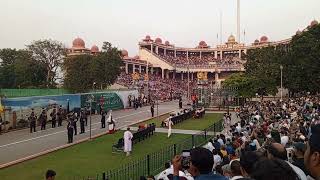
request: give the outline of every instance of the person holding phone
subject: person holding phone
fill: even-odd
[[[225,177],[214,173],[212,170],[214,162],[213,161],[213,154],[207,149],[200,147],[198,147],[191,150],[190,151],[190,158],[188,171],[195,179],[196,180],[207,180],[211,179],[220,180],[228,180]],[[174,175],[173,180],[179,180],[179,171],[183,169],[183,157],[180,155],[178,155],[173,158],[172,162],[174,171]]]

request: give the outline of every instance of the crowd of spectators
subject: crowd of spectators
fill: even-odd
[[[194,179],[199,180],[216,179],[220,180],[231,179],[280,180],[293,180],[320,179],[320,120],[319,116],[320,110],[320,98],[313,96],[303,97],[281,101],[251,102],[237,109],[237,116],[241,120],[230,126],[225,125],[224,131],[211,140],[203,147],[194,148],[190,150],[190,160],[187,167],[183,167],[183,163],[184,159],[183,155],[178,155],[173,158],[171,166],[161,174],[159,179],[174,179],[172,180],[185,179],[189,180]],[[230,121],[228,115],[224,121]]]
[[[187,84],[187,80],[176,79],[162,79],[162,77],[158,75],[153,75],[149,74],[149,81],[145,81],[142,79],[135,81],[133,79],[131,75],[124,72],[122,72],[118,77],[116,83],[124,86],[132,88],[135,87],[139,89],[143,92],[146,88],[149,88],[150,93],[153,97],[153,99],[155,98],[161,100],[167,100],[176,99],[181,96],[185,96],[187,94],[188,88]],[[196,83],[196,81],[191,81],[190,83],[190,87],[193,87]],[[144,74],[141,74],[141,77],[144,77]]]
[[[244,64],[243,63],[238,56],[232,55],[225,55],[221,60],[220,56],[217,58],[215,58],[214,54],[203,54],[200,59],[200,55],[193,54],[188,56],[189,62],[189,65],[194,66],[238,66],[242,64]],[[157,55],[163,59],[168,62],[174,64],[178,66],[187,66],[188,62],[186,54],[177,54],[176,57],[174,55],[170,54],[166,54],[166,55],[160,53]]]

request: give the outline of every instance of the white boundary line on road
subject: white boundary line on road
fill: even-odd
[[[70,144],[66,144],[50,149],[37,153],[32,155],[15,160],[4,164],[0,164],[0,169],[6,168],[13,165],[26,161],[32,159],[39,157],[43,155],[45,155],[55,151],[76,145],[86,141],[89,140],[89,137],[82,139]],[[150,117],[139,121],[135,123],[130,123],[132,124],[120,126],[119,129],[121,129],[128,126],[132,126],[134,124],[140,123],[148,120],[153,118],[150,118]],[[106,135],[106,133],[99,133],[101,134],[94,135],[93,138],[94,139],[101,136]],[[168,113],[172,112],[173,111],[169,111],[161,114],[159,114],[159,117]],[[144,111],[139,112],[140,113]]]
[[[30,141],[41,138],[57,134],[62,133],[67,131],[65,130],[61,131],[60,131],[44,135],[36,137],[23,140],[14,142],[8,144],[2,145],[0,147],[1,148],[13,145],[22,143]],[[115,121],[116,119],[120,119],[134,115],[146,112],[149,112],[147,111],[141,111],[134,113],[123,116],[116,118],[115,117]],[[98,122],[96,123],[92,123],[92,125],[100,124],[102,122]],[[95,130],[97,129],[92,129],[92,131]],[[40,132],[42,131],[37,131]]]

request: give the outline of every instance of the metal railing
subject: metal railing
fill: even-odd
[[[155,175],[160,173],[164,168],[164,164],[172,159],[174,155],[179,154],[184,150],[205,145],[206,143],[216,135],[216,132],[221,132],[223,127],[222,124],[222,120],[218,120],[220,121],[216,122],[211,126],[201,131],[200,133],[192,135],[189,137],[175,144],[168,146],[150,154],[148,154],[144,157],[133,161],[122,166],[116,169],[103,172],[102,175],[98,176],[95,180],[134,180],[139,179],[140,176]]]

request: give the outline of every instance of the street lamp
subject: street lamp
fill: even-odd
[[[281,84],[280,97],[282,103],[283,98],[282,100],[283,96],[283,67],[281,64],[280,66],[281,80]]]

